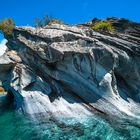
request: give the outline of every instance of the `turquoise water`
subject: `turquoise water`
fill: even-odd
[[[0,112],[0,140],[139,140],[140,138],[140,130],[139,126],[133,126],[129,123],[123,122],[120,124],[113,122],[113,125],[108,123],[108,122],[100,118],[95,117],[89,118],[81,118],[80,120],[72,119],[63,119],[63,123],[62,121],[57,121],[50,118],[51,119],[45,119],[41,121],[38,122],[31,119],[12,110],[8,109],[7,109]]]

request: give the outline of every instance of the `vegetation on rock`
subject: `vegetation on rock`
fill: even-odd
[[[40,18],[36,18],[35,23],[36,23],[35,26],[38,27],[43,27],[47,25],[56,24],[63,24],[63,21],[59,19],[48,16],[43,16],[43,18],[39,19]]]
[[[42,20],[43,19],[36,18],[35,21],[36,25],[34,26],[39,27],[43,27]]]
[[[0,87],[0,93],[4,93],[5,92],[4,88]]]
[[[108,32],[112,32],[115,31],[115,30],[112,24],[111,23],[111,22],[104,20],[100,21],[98,20],[94,22],[92,22],[91,28],[96,30]]]
[[[0,30],[4,35],[4,36],[8,37],[12,37],[13,30],[15,26],[15,24],[12,18],[5,18],[5,19],[0,21]]]
[[[58,24],[63,24],[63,21],[59,19],[53,17],[45,16],[43,17],[44,21],[44,25]]]

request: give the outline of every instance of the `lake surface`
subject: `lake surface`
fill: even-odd
[[[133,126],[129,123],[124,122],[122,121],[119,125],[118,123],[114,124],[110,124],[106,121],[105,120],[95,116],[91,118],[71,119],[73,118],[61,119],[64,121],[57,121],[50,118],[51,119],[46,119],[39,121],[39,122],[28,117],[24,117],[26,116],[22,114],[20,114],[11,109],[5,109],[1,111],[0,112],[0,140],[140,140],[140,128],[135,126]]]

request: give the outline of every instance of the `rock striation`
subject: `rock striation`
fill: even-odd
[[[33,117],[42,116],[50,117],[48,116],[59,117],[78,117],[91,116],[94,114],[99,114],[105,116],[116,116],[121,117],[126,116],[130,116],[138,118],[140,117],[140,70],[140,24],[132,22],[127,20],[114,18],[109,18],[113,25],[117,30],[115,33],[108,33],[95,31],[85,24],[73,25],[64,25],[54,24],[41,28],[36,28],[28,26],[19,26],[14,29],[13,38],[8,40],[7,46],[8,48],[4,55],[0,57],[0,80],[3,87],[8,91],[8,95],[14,99],[13,104],[16,110],[22,113],[31,115]]]

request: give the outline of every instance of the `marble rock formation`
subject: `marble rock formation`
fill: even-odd
[[[115,19],[107,19],[111,21],[118,31],[110,33],[95,31],[88,26],[83,24],[77,25],[64,25],[54,24],[40,28],[36,28],[28,26],[19,26],[14,29],[13,38],[8,40],[7,46],[8,48],[3,56],[0,57],[0,80],[3,86],[7,91],[9,96],[13,97],[13,104],[16,110],[22,113],[28,114],[34,117],[40,116],[67,117],[78,117],[91,116],[97,113],[106,116],[128,116],[139,117],[140,109],[140,62],[140,25],[132,22],[121,19]],[[127,28],[123,26],[127,23],[131,25]],[[117,29],[121,26],[120,30]]]

